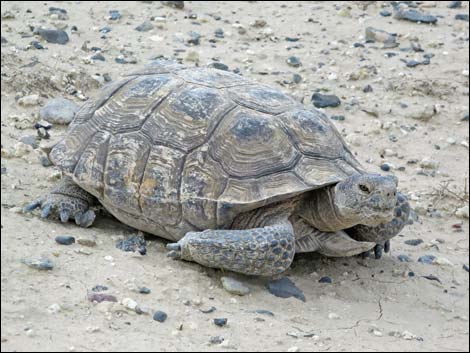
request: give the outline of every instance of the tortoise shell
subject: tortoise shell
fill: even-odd
[[[188,231],[228,227],[238,214],[318,188],[338,182],[355,173],[362,173],[362,169],[327,116],[313,108],[307,108],[279,90],[254,82],[233,73],[207,68],[187,68],[176,63],[156,62],[105,87],[96,99],[87,101],[79,110],[64,139],[53,148],[50,154],[51,160],[84,189],[95,196],[116,218],[133,227],[172,240],[178,240]]]

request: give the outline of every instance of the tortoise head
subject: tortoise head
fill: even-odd
[[[397,189],[398,179],[394,176],[384,176],[376,174],[363,174],[361,175],[354,175],[336,185],[334,189],[334,205],[340,219],[348,220],[350,223],[361,224],[369,226],[376,226],[380,224],[387,223],[393,219],[393,213],[397,200]]]

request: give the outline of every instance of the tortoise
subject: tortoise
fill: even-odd
[[[211,68],[189,68],[174,62],[156,61],[138,71],[127,75],[105,87],[96,99],[89,100],[79,109],[64,138],[49,151],[50,160],[63,171],[64,179],[47,195],[39,198],[26,207],[26,212],[41,207],[41,217],[59,218],[63,223],[73,218],[78,225],[86,227],[93,223],[96,215],[91,208],[97,201],[120,221],[135,228],[172,241],[167,246],[170,257],[251,275],[275,275],[289,268],[296,253],[316,251],[327,256],[337,257],[359,255],[374,249],[376,257],[389,250],[389,239],[398,234],[407,222],[410,208],[406,198],[397,191],[397,178],[366,172],[344,142],[340,134],[325,114],[313,107],[307,107],[281,91],[252,81],[237,74]]]

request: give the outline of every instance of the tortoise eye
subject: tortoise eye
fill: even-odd
[[[368,193],[370,193],[370,192],[369,188],[365,185],[364,184],[360,184],[359,187],[361,191]]]

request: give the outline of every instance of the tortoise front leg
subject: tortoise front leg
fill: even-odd
[[[167,245],[169,257],[195,262],[208,267],[224,269],[249,275],[260,275],[269,276],[281,273],[289,268],[293,260],[295,252],[295,241],[292,225],[287,221],[283,221],[274,225],[261,228],[256,228],[244,230],[208,230],[201,232],[189,232],[178,242]]]
[[[90,227],[96,217],[95,212],[89,209],[95,202],[95,198],[72,181],[71,177],[65,177],[48,194],[37,199],[24,208],[24,212],[30,212],[39,207],[41,208],[41,218],[58,218],[64,223],[73,218],[78,226],[85,227]]]
[[[390,249],[390,239],[396,236],[404,227],[408,222],[411,209],[407,199],[403,194],[398,193],[397,202],[394,212],[394,218],[390,222],[373,227],[362,225],[358,225],[347,230],[346,231],[351,237],[359,241],[365,241],[374,242],[377,244],[374,248],[374,254],[376,259],[381,259],[383,252],[389,253]],[[370,252],[366,252],[363,256],[368,256]]]

